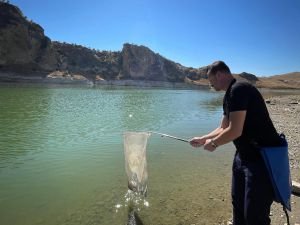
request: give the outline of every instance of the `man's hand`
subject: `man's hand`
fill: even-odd
[[[211,141],[212,143],[212,140],[210,139],[206,139],[204,146],[203,146],[205,150],[212,152],[213,151],[217,148],[216,147],[212,145]]]
[[[189,143],[194,147],[200,147],[205,144],[206,140],[206,138],[202,136],[203,137],[195,137],[189,140]]]

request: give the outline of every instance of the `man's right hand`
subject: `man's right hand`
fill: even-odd
[[[190,145],[192,145],[194,147],[200,147],[204,145],[206,141],[207,137],[206,139],[203,135],[202,137],[193,137],[193,138],[189,140]]]

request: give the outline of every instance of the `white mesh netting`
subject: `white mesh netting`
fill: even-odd
[[[133,191],[145,195],[147,191],[147,182],[148,178],[147,167],[146,153],[147,141],[151,134],[152,133],[146,132],[124,132],[124,145],[125,163],[125,167],[128,178],[128,188]]]

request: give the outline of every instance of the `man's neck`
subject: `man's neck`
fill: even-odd
[[[227,91],[230,86],[230,85],[234,79],[234,78],[235,77],[231,76],[227,78],[224,83],[224,91]]]

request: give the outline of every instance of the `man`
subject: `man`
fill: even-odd
[[[252,85],[247,82],[237,82],[232,75],[228,66],[223,61],[218,61],[213,63],[208,71],[208,78],[211,85],[216,91],[226,91],[223,101],[223,110],[224,114],[220,126],[208,134],[201,137],[195,137],[190,140],[190,144],[195,147],[203,146],[205,150],[213,151],[219,146],[227,143],[233,141],[236,148],[236,152],[234,158],[232,172],[232,188],[233,222],[234,225],[270,225],[270,220],[269,215],[274,196],[272,185],[262,158],[259,151],[259,147],[264,146],[280,146],[280,139],[278,134],[272,123],[263,98],[259,91]]]

